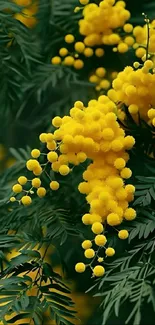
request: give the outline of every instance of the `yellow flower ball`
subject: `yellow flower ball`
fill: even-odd
[[[84,66],[84,62],[80,59],[78,59],[74,61],[74,65],[73,65],[76,70],[79,70],[83,68]]]
[[[32,179],[32,186],[36,188],[39,188],[41,184],[41,182],[40,178],[36,178]]]
[[[124,168],[122,169],[120,174],[122,178],[127,179],[131,177],[132,176],[132,172],[130,168]]]
[[[52,163],[57,161],[58,157],[58,154],[55,152],[49,152],[47,155],[47,157],[48,161]]]
[[[149,109],[147,114],[148,114],[149,119],[151,119],[155,118],[155,109],[154,108],[150,108],[152,109]]]
[[[103,78],[105,76],[106,72],[105,68],[101,67],[100,67],[98,68],[97,68],[95,72],[96,72],[96,74],[99,78]]]
[[[68,66],[72,66],[73,65],[75,60],[74,59],[72,56],[66,56],[64,60],[64,65]]]
[[[51,63],[54,65],[58,65],[61,64],[61,58],[58,56],[56,56],[51,59]]]
[[[46,194],[46,189],[43,187],[39,187],[37,190],[37,195],[41,198],[43,198]]]
[[[144,64],[144,67],[148,69],[148,70],[152,69],[154,65],[152,61],[150,60],[146,60]]]
[[[18,179],[19,184],[21,185],[25,185],[27,182],[27,178],[24,176],[20,176]]]
[[[19,184],[15,184],[12,188],[13,192],[18,194],[19,193],[23,192],[22,191],[22,186]]]
[[[91,248],[92,246],[92,242],[89,240],[85,240],[84,242],[83,240],[82,247],[82,248],[86,250],[87,249]]]
[[[79,53],[83,53],[83,52],[85,48],[85,44],[82,42],[76,42],[74,46],[75,50]]]
[[[86,57],[90,57],[93,56],[94,52],[93,49],[92,49],[88,47],[86,48],[85,48],[83,53]]]
[[[65,176],[69,174],[70,170],[70,168],[66,165],[61,165],[59,169],[59,173],[63,176]]]
[[[33,149],[31,152],[31,156],[34,158],[38,158],[40,155],[40,150],[36,149]]]
[[[105,236],[103,235],[97,235],[95,238],[95,244],[98,246],[104,246],[106,244],[107,240]]]
[[[132,104],[130,105],[129,105],[128,109],[129,113],[134,115],[138,113],[139,109],[137,105],[133,104]]]
[[[47,149],[52,151],[55,150],[56,150],[57,143],[56,145],[56,143],[53,139],[51,142],[47,142]]]
[[[83,273],[85,271],[86,267],[86,265],[84,263],[80,262],[81,263],[77,263],[75,267],[76,272],[79,273]]]
[[[88,225],[92,224],[91,223],[91,215],[90,214],[86,214],[82,216],[82,220],[83,224]]]
[[[120,230],[118,233],[118,237],[123,240],[127,239],[129,236],[129,234],[127,230]]]
[[[133,208],[130,208],[126,209],[126,210],[124,214],[124,218],[129,221],[132,220],[134,220],[136,217],[136,212]]]
[[[94,250],[90,248],[91,249],[86,249],[84,253],[85,257],[89,259],[93,258],[95,255],[95,251]]]
[[[123,53],[127,52],[129,48],[127,44],[122,42],[123,43],[119,43],[117,48],[119,53]]]
[[[110,141],[111,140],[114,138],[114,131],[110,128],[105,128],[102,133],[103,139]]]
[[[39,138],[42,143],[45,143],[46,142],[46,138],[47,134],[45,133],[41,133],[43,134],[40,134]]]
[[[39,167],[39,162],[38,161],[34,159],[31,159],[27,161],[26,166],[29,171],[33,171],[35,169]]]
[[[50,186],[51,189],[55,191],[58,190],[60,185],[59,184],[57,181],[51,181]]]
[[[102,223],[98,222],[94,222],[91,229],[92,229],[92,232],[96,234],[101,234],[102,233],[104,229]]]
[[[84,152],[80,152],[77,154],[77,158],[78,162],[82,163],[86,161],[87,157],[87,156]]]
[[[107,223],[111,226],[115,226],[120,224],[121,222],[121,220],[118,214],[114,213],[110,213],[107,217]]]
[[[105,272],[105,270],[103,266],[98,265],[93,268],[93,272],[94,276],[99,277],[103,276]]]
[[[61,117],[57,116],[56,117],[52,119],[52,123],[54,127],[59,128],[61,126],[62,122],[62,121]]]
[[[89,183],[85,182],[83,182],[78,185],[78,189],[81,194],[89,194],[90,190],[90,188]]]
[[[41,174],[43,170],[41,166],[37,166],[33,171],[33,174],[36,176],[42,175]]]
[[[128,23],[124,25],[123,28],[126,33],[131,33],[133,30],[133,25],[129,23]]]
[[[79,0],[80,4],[85,5],[87,5],[89,2],[89,0]]]
[[[111,257],[115,254],[115,250],[111,247],[108,247],[105,251],[106,256]]]
[[[95,51],[95,55],[98,57],[100,57],[104,56],[104,50],[101,48],[97,48]]]
[[[146,53],[146,49],[141,47],[138,48],[138,50],[137,48],[135,53],[138,58],[142,58]]]
[[[16,200],[16,198],[14,197],[10,197],[10,202],[15,202]]]
[[[31,197],[27,195],[28,196],[23,196],[21,199],[22,204],[25,206],[27,206],[31,204],[32,202],[32,201]]]
[[[132,194],[135,193],[135,186],[131,185],[133,184],[129,184],[125,186],[125,189],[128,194]]]
[[[69,43],[73,43],[75,39],[75,37],[71,34],[67,34],[65,37],[65,42],[71,44]]]
[[[132,149],[133,145],[134,147],[135,141],[134,137],[130,136],[126,136],[124,139],[124,145],[125,149],[130,150],[128,149]]]
[[[76,108],[83,109],[84,107],[84,106],[83,102],[79,101],[76,101],[74,104],[75,109]]]
[[[46,136],[46,142],[53,142],[54,141],[53,138],[54,140],[54,135],[51,133],[47,133]]]
[[[59,51],[60,56],[63,57],[67,55],[68,53],[68,49],[64,48],[61,48]]]
[[[134,68],[137,69],[140,67],[140,63],[136,61],[136,62],[133,63]]]
[[[122,158],[117,158],[114,162],[114,167],[115,165],[116,169],[120,170],[124,168],[126,164],[125,160]]]

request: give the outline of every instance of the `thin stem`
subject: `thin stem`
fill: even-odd
[[[150,25],[149,27],[150,20],[149,20],[147,15],[145,13],[141,14],[144,15],[145,19],[143,20],[146,22],[147,28],[147,38],[146,53],[146,60],[148,60],[149,56],[149,48],[150,34]]]

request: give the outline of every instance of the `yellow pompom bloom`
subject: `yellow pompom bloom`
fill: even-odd
[[[31,159],[27,161],[26,166],[29,171],[33,171],[35,169],[39,167],[39,162],[38,161],[34,159]]]
[[[68,49],[64,48],[61,48],[59,51],[60,56],[63,57],[67,55],[68,53]]]
[[[75,39],[75,37],[71,34],[67,34],[65,37],[65,42],[71,44],[69,43],[73,43]]]
[[[103,235],[97,235],[95,238],[95,244],[98,246],[104,246],[106,244],[107,240],[107,238]]]
[[[74,63],[74,58],[71,56],[66,56],[64,60],[64,65],[68,66],[72,66]]]
[[[85,5],[87,5],[89,2],[89,0],[79,0],[80,4]]]
[[[138,50],[137,48],[135,53],[138,58],[142,58],[145,54],[146,53],[146,49],[144,48],[139,47]]]
[[[89,240],[85,240],[84,242],[83,240],[82,247],[82,248],[86,250],[92,247],[92,242]]]
[[[48,161],[52,163],[57,161],[58,157],[58,154],[55,152],[49,152],[47,155],[47,157]]]
[[[43,170],[41,166],[39,164],[34,170],[33,168],[33,174],[36,176],[42,175],[41,174]]]
[[[77,101],[74,103],[74,107],[81,109],[83,109],[84,105],[83,102],[79,101]]]
[[[132,176],[132,172],[130,168],[124,168],[122,169],[120,174],[122,178],[127,179],[131,177]]]
[[[133,63],[134,68],[137,69],[140,67],[140,63],[136,61],[136,62]]]
[[[89,214],[85,214],[84,216],[83,214],[82,221],[85,225],[90,225],[91,223],[91,215]]]
[[[36,178],[32,179],[32,186],[36,188],[39,188],[41,184],[41,182],[40,178]]]
[[[16,200],[16,198],[14,197],[10,197],[10,202],[15,202]]]
[[[98,68],[97,68],[95,72],[96,72],[96,74],[99,78],[103,78],[105,76],[106,72],[105,68],[101,67],[100,67]]]
[[[56,161],[57,162],[53,162],[51,166],[51,169],[55,172],[59,172],[60,164],[61,166],[60,162]]]
[[[120,224],[121,222],[121,220],[118,214],[114,213],[110,213],[107,217],[107,223],[111,226],[115,226]]]
[[[153,68],[154,65],[152,61],[150,60],[146,60],[144,64],[144,68],[145,67],[149,70]]]
[[[46,138],[47,134],[45,133],[41,133],[43,134],[40,134],[39,138],[42,143],[45,143],[46,142]]]
[[[70,170],[70,168],[66,165],[61,165],[59,169],[59,173],[63,176],[65,176],[69,174]]]
[[[105,272],[105,270],[103,266],[98,265],[93,268],[93,272],[94,276],[99,277],[103,276]]]
[[[93,222],[92,228],[91,228],[93,233],[97,234],[101,234],[102,233],[104,229],[102,224],[99,222],[95,222],[94,224]]]
[[[55,150],[56,150],[56,146],[57,146],[55,141],[53,139],[51,142],[47,142],[47,149],[52,151]]]
[[[59,65],[61,62],[61,58],[58,56],[56,56],[51,59],[51,63],[54,65]]]
[[[90,259],[94,257],[95,255],[95,251],[94,250],[90,248],[91,249],[86,249],[84,253],[85,257],[89,259],[90,257]]]
[[[27,178],[24,176],[20,176],[18,179],[19,184],[21,185],[25,185],[27,182]]]
[[[123,141],[125,149],[130,150],[128,149],[132,149],[133,145],[134,147],[135,141],[134,137],[130,136],[126,136],[124,139],[124,143]]]
[[[80,59],[78,59],[74,61],[74,65],[73,65],[75,69],[79,70],[83,68],[84,66],[84,62]]]
[[[101,48],[97,48],[95,51],[95,55],[98,57],[102,57],[104,54],[104,50]]]
[[[54,140],[54,135],[51,133],[47,133],[46,136],[46,142],[53,142],[54,141],[53,138]]]
[[[57,181],[51,181],[50,186],[51,189],[55,191],[58,190],[60,185],[59,184]]]
[[[12,188],[13,192],[18,194],[19,193],[23,192],[22,191],[22,186],[19,184],[15,184]]]
[[[84,49],[84,54],[86,57],[90,57],[93,56],[94,52],[92,51],[94,50],[88,47]]]
[[[61,117],[57,116],[56,117],[52,119],[52,123],[54,127],[58,127],[57,128],[61,126],[62,122],[62,121]]]
[[[117,48],[119,53],[124,53],[128,51],[128,49],[129,49],[127,44],[122,42],[123,43],[118,44],[118,47]]]
[[[114,131],[110,128],[105,128],[102,133],[102,135],[104,139],[109,141],[113,139],[114,137]]]
[[[76,42],[74,46],[75,50],[79,53],[83,53],[83,52],[85,48],[85,44],[82,42]]]
[[[83,273],[85,271],[86,267],[86,265],[84,263],[80,262],[81,263],[77,263],[75,267],[76,272],[79,273]]]
[[[119,170],[123,169],[125,167],[126,163],[124,159],[122,158],[117,158],[114,162],[114,166]]]
[[[32,202],[32,201],[31,197],[27,195],[28,196],[23,196],[21,199],[22,204],[25,206],[27,206],[31,204]]]
[[[134,220],[136,217],[136,212],[133,208],[130,208],[126,209],[126,210],[124,214],[124,217],[125,219],[131,221],[129,220]]]
[[[151,119],[155,118],[155,109],[153,108],[152,108],[148,110],[148,117]]]
[[[127,230],[120,230],[118,234],[118,236],[119,238],[124,240],[128,238],[129,236],[129,234]]]
[[[124,25],[123,28],[126,33],[131,33],[133,29],[133,25],[129,23],[128,23]]]
[[[133,184],[129,184],[125,186],[125,189],[128,194],[132,194],[135,193],[135,186],[131,185]]]
[[[88,183],[87,182],[83,182],[79,184],[78,189],[81,194],[88,194],[90,191],[90,187]]]
[[[106,256],[110,257],[114,255],[115,254],[115,250],[111,247],[108,247],[105,251]]]
[[[137,114],[139,110],[137,105],[133,104],[129,105],[128,109],[129,113],[135,115],[133,114]]]
[[[37,190],[37,195],[41,198],[43,198],[46,194],[46,189],[43,187],[39,187]]]
[[[33,149],[31,152],[31,156],[34,158],[38,158],[40,155],[40,150],[36,149]]]
[[[86,161],[87,157],[87,156],[84,152],[80,152],[77,154],[77,158],[78,162],[82,163]]]

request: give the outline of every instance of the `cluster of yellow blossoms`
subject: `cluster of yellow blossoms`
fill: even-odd
[[[51,169],[55,172],[57,172],[64,176],[68,175],[71,171],[73,166],[76,166],[88,160],[88,166],[83,174],[83,180],[78,187],[79,192],[86,195],[86,199],[90,207],[90,211],[82,217],[82,222],[86,225],[91,225],[93,233],[101,236],[95,238],[95,244],[103,240],[103,224],[106,223],[111,226],[116,226],[121,224],[123,219],[132,220],[137,216],[135,210],[129,207],[129,203],[133,200],[135,188],[132,184],[125,185],[125,179],[131,178],[132,172],[126,165],[129,159],[129,155],[126,150],[130,150],[136,142],[132,136],[126,136],[124,131],[117,122],[116,109],[115,103],[106,96],[102,95],[96,100],[89,101],[88,107],[84,107],[83,103],[79,101],[75,102],[74,106],[70,111],[70,116],[65,116],[61,119],[58,115],[52,121],[53,126],[57,128],[54,133],[40,134],[40,142],[45,143],[49,153],[42,155],[38,149],[32,150],[31,154],[34,159],[28,160],[26,164],[28,170],[33,172],[35,176],[42,175],[44,169],[47,164],[51,164]],[[34,178],[31,182],[31,187],[27,190],[23,190],[23,186],[27,183],[27,179],[23,176],[18,178],[18,184],[13,185],[13,192],[18,195],[24,191],[25,195],[18,200],[25,205],[29,205],[32,200],[30,194],[34,194],[34,189],[37,189],[37,196],[44,197],[46,193],[46,189],[41,186],[40,178]],[[51,189],[56,190],[59,188],[59,184],[52,180],[50,184]],[[91,249],[84,254],[88,258],[94,258],[95,254]],[[47,158],[45,164],[41,165],[38,160],[41,155]],[[112,256],[113,248],[107,248],[106,253],[107,256]],[[11,197],[10,201],[15,201],[16,197]],[[81,272],[77,265],[76,270]],[[99,274],[94,271],[95,275]],[[123,236],[127,236],[124,232]]]
[[[128,45],[133,45],[134,39],[130,36],[127,36],[123,43],[123,39],[121,38],[119,29],[123,27],[125,32],[131,32],[133,28],[131,24],[125,24],[130,17],[130,12],[125,9],[125,1],[117,1],[115,4],[115,0],[106,0],[100,1],[99,5],[92,3],[89,4],[89,1],[79,0],[82,6],[83,4],[85,8],[75,7],[75,13],[82,9],[83,19],[79,19],[79,33],[80,41],[75,41],[75,36],[71,34],[65,35],[65,41],[69,46],[60,48],[59,52],[59,56],[56,56],[51,59],[51,63],[55,65],[64,64],[62,65],[71,66],[78,70],[82,69],[84,66],[84,58],[87,57],[88,58],[94,55],[100,58],[104,55],[103,45],[118,45],[118,50],[121,54],[128,50]],[[84,38],[81,42],[81,35]],[[131,43],[131,37],[133,40]],[[103,89],[107,88],[107,86]]]
[[[135,43],[134,46],[135,48],[138,47],[136,50],[136,55],[138,58],[142,58],[144,54],[145,56],[147,46],[148,38],[148,27],[149,29],[149,35],[148,52],[152,55],[154,55],[155,53],[155,20],[154,20],[151,22],[150,23],[148,19],[148,23],[143,26],[138,26],[134,27],[133,31],[133,35],[135,39]]]
[[[141,118],[142,118],[155,126],[155,95],[154,91],[155,83],[155,76],[154,63],[150,60],[146,60],[142,66],[137,61],[133,65],[134,67],[129,66],[125,68],[122,72],[118,73],[117,78],[112,82],[113,89],[109,96],[116,102],[118,102],[121,104],[118,106],[122,107],[122,111],[124,108],[124,104],[128,109],[129,113],[136,118],[137,113],[139,113]]]
[[[18,20],[26,26],[30,28],[34,27],[36,25],[37,21],[36,17],[34,16],[37,14],[38,8],[38,1],[28,0],[13,0],[13,2],[22,7],[23,7],[21,13],[16,13],[14,16],[14,18]]]
[[[95,89],[100,92],[100,95],[103,92],[107,92],[107,90],[111,87],[112,81],[113,80],[117,77],[118,72],[114,71],[110,73],[108,73],[104,67],[98,67],[94,72],[89,78],[89,82],[90,82],[96,85]]]

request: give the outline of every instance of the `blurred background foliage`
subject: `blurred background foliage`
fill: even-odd
[[[65,66],[51,66],[51,58],[56,55],[60,47],[63,47],[65,33],[72,33],[78,37],[78,21],[80,13],[74,15],[74,9],[79,3],[75,0],[42,0],[31,2],[27,13],[21,5],[25,6],[24,0],[8,1],[0,0],[0,68],[1,72],[0,89],[0,120],[1,124],[0,133],[0,169],[1,173],[0,184],[0,198],[4,198],[4,190],[9,199],[10,194],[9,187],[21,174],[25,165],[25,161],[29,156],[31,147],[35,147],[38,143],[38,137],[39,133],[50,130],[51,119],[56,115],[62,116],[67,113],[77,99],[86,102],[91,98],[97,98],[97,93],[92,84],[88,82],[88,75],[90,71],[92,62],[86,58],[86,69],[79,72]],[[74,271],[74,265],[82,256],[82,252],[79,248],[81,240],[87,236],[86,231],[79,221],[81,214],[88,209],[83,198],[76,190],[81,171],[77,171],[76,177],[68,176],[73,178],[65,181],[63,190],[71,194],[62,200],[63,193],[53,195],[50,202],[45,200],[46,214],[42,213],[41,204],[26,211],[20,207],[21,218],[14,225],[14,212],[9,205],[9,212],[3,205],[3,199],[1,203],[1,213],[2,213],[0,234],[7,233],[11,226],[15,233],[20,229],[21,232],[25,230],[26,224],[23,218],[28,217],[32,226],[30,237],[35,243],[39,242],[40,234],[42,228],[48,217],[47,212],[52,207],[53,211],[58,206],[61,210],[65,205],[65,209],[69,214],[71,225],[69,230],[63,218],[64,210],[59,216],[63,246],[59,245],[59,237],[53,234],[52,244],[59,247],[63,261],[55,250],[51,250],[48,256],[48,261],[56,272],[61,273],[65,269],[66,282],[70,281],[70,286],[75,307],[83,324],[100,325],[103,321],[100,310],[96,310],[96,306],[99,305],[100,297],[94,300],[88,295],[83,294],[93,283],[88,271],[83,275],[76,275]],[[93,57],[93,70],[100,63],[110,71],[119,71],[134,61],[134,53],[130,51],[124,55],[113,53],[111,49],[107,47],[105,56],[100,59]],[[134,25],[143,24],[142,12],[146,13],[150,19],[155,18],[155,0],[126,0],[127,6],[131,13],[131,21]],[[107,325],[124,323],[125,315],[129,307],[127,303],[124,309],[124,315],[118,320],[113,314]],[[139,161],[133,157],[132,164],[138,168],[143,155],[139,155]],[[147,310],[147,315],[143,315],[143,325],[146,317],[149,324],[151,324],[151,314]],[[49,228],[44,239],[49,238],[54,223],[49,223]],[[11,250],[11,256],[16,256],[13,244]],[[3,252],[10,254],[10,250],[7,245]],[[28,14],[29,18],[25,18],[22,14]],[[80,231],[80,236],[75,236],[75,233]],[[50,324],[45,317],[45,325]],[[71,184],[69,189],[67,183]]]

